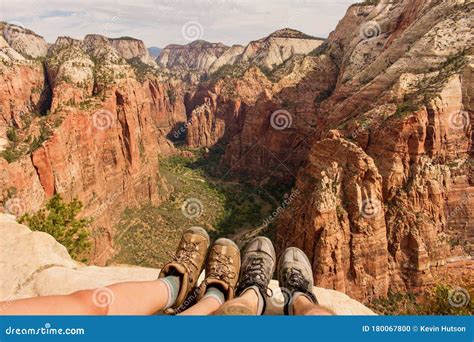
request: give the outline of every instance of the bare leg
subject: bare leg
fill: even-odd
[[[306,296],[300,295],[294,299],[293,304],[293,314],[296,315],[334,315],[334,313],[329,309],[313,303]]]
[[[84,290],[73,293],[69,295],[61,295],[38,297],[12,301],[0,302],[0,315],[108,315],[150,315],[162,310],[166,305],[168,298],[168,288],[162,281],[158,281],[130,282],[118,283],[104,288],[92,290]]]
[[[180,315],[210,315],[216,311],[221,305],[221,304],[217,299],[209,297],[205,297],[193,306],[179,314]]]
[[[229,301],[223,304],[215,313],[217,315],[257,315],[258,309],[258,305],[259,297],[256,292],[252,289],[246,291],[239,297]]]

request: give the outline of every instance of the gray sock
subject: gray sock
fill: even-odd
[[[215,287],[209,287],[206,291],[205,296],[204,294],[203,299],[206,298],[213,298],[217,300],[221,305],[225,302],[225,297],[224,293],[217,288]]]
[[[176,276],[168,276],[164,278],[160,278],[159,281],[162,281],[166,286],[168,290],[168,300],[165,309],[170,308],[175,302],[177,298],[180,288],[180,278]]]
[[[246,292],[250,290],[252,290],[257,294],[258,298],[257,313],[255,314],[260,315],[264,314],[263,313],[264,305],[264,299],[257,286],[252,286],[248,288],[243,292],[242,291],[242,295]]]

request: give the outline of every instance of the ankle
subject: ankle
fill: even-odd
[[[259,289],[255,286],[251,286],[243,291],[241,296],[239,297],[248,304],[246,305],[257,315],[262,315],[264,311],[265,307],[265,301],[262,294],[260,293]]]
[[[207,288],[206,292],[203,297],[203,299],[211,298],[215,300],[221,305],[226,301],[225,296],[223,292],[222,292],[220,288],[214,286],[210,286],[212,287]]]
[[[288,305],[288,314],[291,315],[302,315],[308,310],[312,309],[316,303],[308,296],[305,294],[301,292],[295,292],[290,300],[289,304]]]

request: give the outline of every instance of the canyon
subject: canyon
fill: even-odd
[[[0,23],[0,207],[16,216],[39,210],[52,195],[61,194],[66,200],[78,199],[85,205],[81,217],[92,217],[93,264],[104,265],[120,250],[114,241],[120,216],[127,209],[147,203],[157,207],[172,198],[175,188],[162,173],[162,159],[171,156],[186,156],[201,148],[209,155],[218,149],[223,152],[218,165],[233,182],[250,182],[254,191],[266,192],[273,182],[296,194],[275,219],[273,237],[279,254],[288,246],[301,247],[312,262],[316,285],[342,292],[362,301],[386,296],[389,291],[412,291],[436,283],[438,271],[455,261],[471,259],[474,240],[473,117],[473,7],[471,1],[383,0],[350,6],[344,18],[327,39],[314,38],[288,28],[243,46],[195,41],[187,45],[169,45],[153,60],[142,41],[127,37],[113,39],[90,33],[81,40],[61,36],[50,47],[39,35],[23,27]]]

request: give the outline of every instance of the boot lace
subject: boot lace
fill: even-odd
[[[218,253],[220,254],[216,254],[215,261],[217,261],[209,266],[209,270],[208,277],[211,278],[218,279],[228,283],[237,276],[235,272],[233,272],[231,266],[233,263],[232,258],[224,254]]]
[[[318,303],[317,302],[316,298],[312,292],[308,290],[310,282],[304,276],[300,269],[294,268],[289,268],[286,275],[287,279],[287,284],[289,289],[292,293],[296,292],[300,292],[305,294],[312,299],[314,303]]]
[[[272,290],[268,287],[269,281],[268,277],[265,273],[265,267],[264,269],[265,262],[264,258],[258,256],[252,257],[252,258],[242,274],[242,278],[239,283],[237,289],[238,294],[242,293],[246,288],[253,286],[257,286],[262,294],[271,297],[273,294]]]
[[[190,267],[190,265],[194,266],[195,269],[199,269],[195,259],[195,254],[199,251],[198,246],[195,242],[185,242],[182,248],[178,250],[178,252],[173,257],[173,261],[182,265],[188,270],[188,272],[192,273],[193,271]]]

